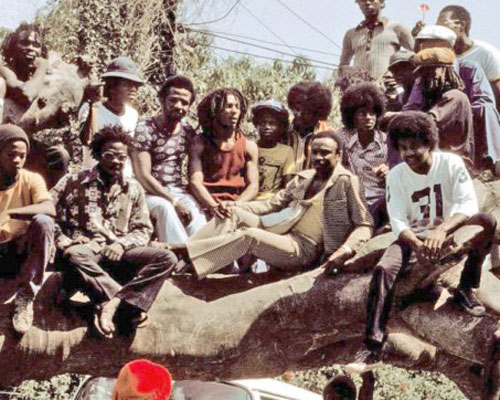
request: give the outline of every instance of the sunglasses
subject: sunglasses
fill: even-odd
[[[127,160],[128,156],[129,155],[117,154],[111,151],[107,151],[103,153],[102,152],[101,156],[103,160],[109,161],[113,161],[116,159],[121,162],[125,162]]]

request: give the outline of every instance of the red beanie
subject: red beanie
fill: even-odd
[[[168,370],[163,366],[144,359],[139,359],[127,363],[120,371],[114,390],[115,398],[121,398],[116,396],[120,394],[124,396],[133,394],[140,395],[150,394],[152,400],[166,400],[170,397],[171,391],[171,376]]]

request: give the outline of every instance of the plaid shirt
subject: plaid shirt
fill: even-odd
[[[63,249],[71,245],[73,239],[81,235],[91,239],[89,246],[98,252],[104,245],[118,242],[126,249],[148,245],[153,230],[143,190],[136,180],[129,178],[123,178],[110,186],[106,186],[99,174],[97,167],[74,174],[67,174],[51,191],[57,211],[56,246]]]

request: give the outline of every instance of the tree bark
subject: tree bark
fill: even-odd
[[[148,326],[138,330],[134,337],[120,337],[107,341],[89,336],[90,310],[84,306],[77,310],[59,310],[53,306],[52,299],[59,283],[58,273],[49,277],[38,296],[35,305],[35,323],[31,330],[20,339],[12,334],[8,304],[0,305],[0,386],[14,385],[25,379],[46,379],[56,374],[69,372],[96,375],[114,376],[125,362],[138,357],[145,357],[167,365],[176,379],[228,379],[275,376],[287,370],[300,370],[336,363],[343,364],[351,361],[361,341],[365,319],[365,302],[370,275],[346,274],[331,278],[324,275],[320,269],[295,276],[268,274],[259,276],[215,277],[201,281],[188,277],[177,277],[166,282],[150,313]],[[470,317],[448,304],[433,312],[431,303],[411,305],[392,316],[386,362],[407,368],[442,372],[455,382],[470,399],[481,399],[484,391],[485,368],[497,368],[492,356],[493,340],[498,327],[498,316],[491,314],[481,318]],[[7,297],[7,288],[15,289],[15,282],[2,281],[0,285],[4,288],[2,302]]]

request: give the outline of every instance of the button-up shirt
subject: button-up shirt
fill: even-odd
[[[356,131],[351,131],[351,136],[344,136],[343,162],[353,173],[359,177],[364,187],[364,194],[369,205],[381,198],[385,197],[385,179],[379,177],[373,172],[373,168],[380,166],[382,164],[387,164],[388,155],[387,136],[384,132],[375,129],[373,140],[364,149],[361,145]]]
[[[344,36],[342,52],[340,60],[340,66],[349,65],[353,58],[353,66],[362,68],[368,71],[376,79],[381,78],[388,68],[391,55],[398,51],[403,47],[409,50],[413,50],[414,40],[409,29],[398,23],[390,21],[385,18],[382,18],[371,26],[365,21],[361,22],[358,26],[348,31]]]
[[[56,244],[59,248],[63,249],[70,245],[75,237],[84,236],[91,240],[89,246],[98,252],[103,245],[119,242],[126,250],[135,247],[148,245],[153,230],[147,206],[143,189],[134,178],[122,178],[109,185],[105,184],[100,175],[98,167],[75,174],[67,174],[51,191],[57,211],[56,221],[58,226],[56,230]]]
[[[273,198],[263,201],[254,201],[242,204],[241,207],[258,215],[264,215],[282,210],[287,207],[294,207],[298,205],[308,205],[301,217],[291,229],[304,235],[319,245],[323,244],[326,258],[336,250],[349,238],[348,246],[354,249],[358,248],[360,244],[370,239],[369,231],[362,231],[350,236],[357,227],[373,227],[373,220],[367,208],[358,178],[342,166],[338,164],[323,190],[310,199],[305,199],[309,187],[313,181],[316,171],[311,169],[297,173],[296,177],[288,184],[286,188],[279,191]]]
[[[183,123],[180,132],[174,135],[159,127],[154,118],[139,123],[136,128],[135,139],[137,144],[136,147],[139,152],[144,151],[149,153],[151,157],[151,175],[159,181],[164,186],[170,186],[185,189],[187,185],[186,179],[183,180],[183,167],[187,161],[188,153],[188,147],[191,139],[195,133],[192,127]]]

